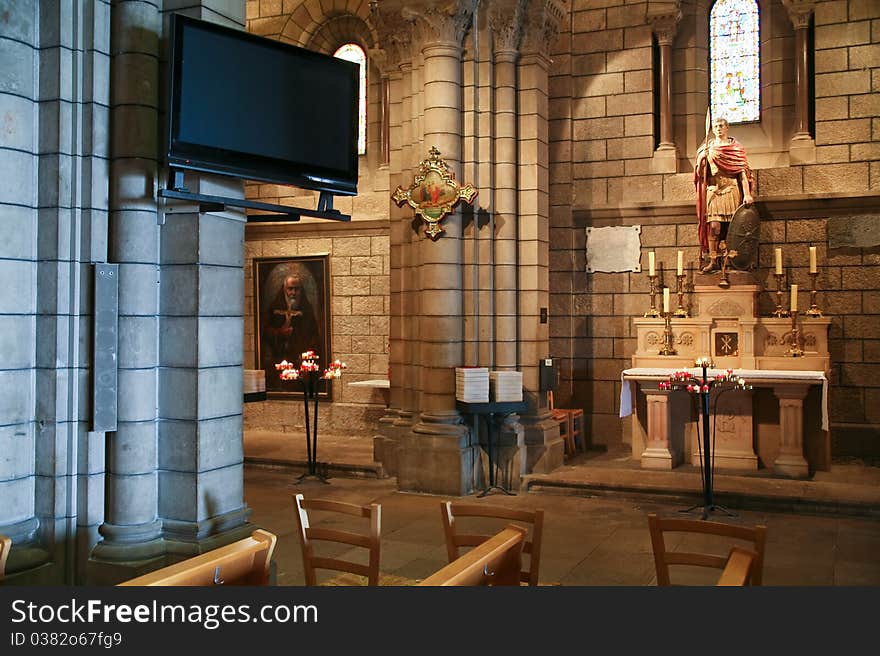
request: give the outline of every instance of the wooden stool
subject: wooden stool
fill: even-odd
[[[575,454],[576,449],[570,416],[566,410],[551,410],[551,416],[559,422],[560,434],[564,443],[564,450],[565,456],[571,456]]]
[[[586,446],[583,436],[583,410],[579,409],[558,409],[554,408],[554,404],[553,391],[548,391],[548,403],[551,415],[554,419],[560,422],[560,434],[564,441],[565,447],[565,455],[570,456],[575,455],[577,448],[577,444],[576,437],[581,436],[582,451],[586,451]]]
[[[584,426],[584,413],[582,409],[567,409],[572,436],[575,445],[579,447],[582,452],[587,452],[587,447]]]

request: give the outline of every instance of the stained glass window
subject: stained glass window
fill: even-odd
[[[711,112],[713,117],[726,117],[730,124],[756,121],[760,120],[760,63],[759,8],[756,0],[717,0],[711,10],[709,19],[711,68],[710,77]]]
[[[365,154],[366,144],[366,92],[367,88],[366,81],[366,56],[364,51],[359,45],[352,43],[348,43],[337,49],[333,56],[358,64],[360,68],[360,85],[359,108],[358,139],[358,154],[361,155]]]

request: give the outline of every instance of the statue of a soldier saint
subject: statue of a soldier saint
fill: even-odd
[[[741,271],[755,267],[758,245],[759,217],[753,205],[754,177],[743,145],[728,134],[729,126],[725,117],[713,119],[704,144],[698,149],[694,171],[699,238],[704,265],[700,273],[726,272],[728,265]]]

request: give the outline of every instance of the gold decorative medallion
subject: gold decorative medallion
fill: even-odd
[[[444,231],[440,224],[443,218],[452,211],[459,201],[463,200],[470,204],[479,192],[470,184],[460,187],[448,165],[440,156],[440,151],[433,145],[429,152],[429,157],[420,163],[418,172],[408,189],[398,186],[391,198],[401,207],[407,202],[427,224],[425,232],[435,242]]]

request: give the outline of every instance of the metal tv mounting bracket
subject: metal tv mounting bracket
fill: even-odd
[[[270,211],[276,214],[247,215],[247,223],[268,222],[294,222],[305,216],[338,221],[350,221],[351,217],[333,208],[333,194],[324,191],[320,192],[317,209],[313,210],[234,198],[191,193],[184,183],[184,171],[173,167],[169,171],[168,188],[158,190],[158,195],[163,198],[192,201],[199,203],[199,208],[201,212],[222,211],[227,206]]]

